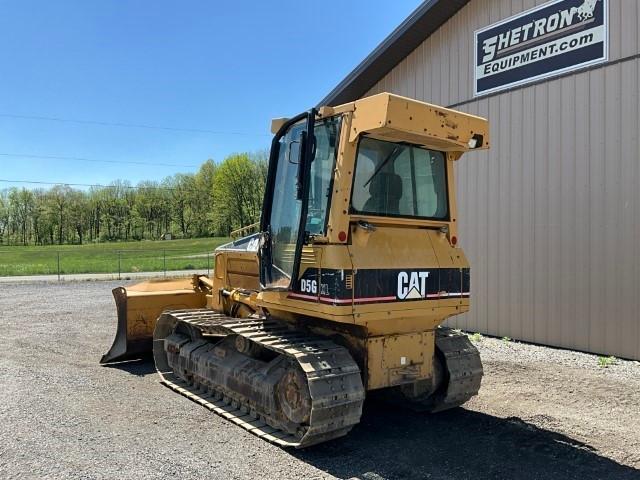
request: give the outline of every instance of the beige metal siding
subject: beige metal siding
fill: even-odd
[[[544,4],[546,0],[473,0],[462,9],[372,88],[369,93],[377,93],[389,91],[408,96],[429,99],[438,104],[451,105],[466,101],[473,97],[473,35],[476,30],[536,6]],[[636,0],[609,0],[609,60],[612,61],[638,54],[640,50],[640,2]]]
[[[618,63],[480,99],[472,100],[473,31],[544,2],[528,0],[474,0],[429,38],[374,87],[369,93],[388,91],[443,105],[461,104],[458,109],[490,118],[493,142],[491,151],[466,155],[458,166],[458,175],[461,243],[472,263],[472,312],[451,323],[461,328],[528,341],[640,359],[640,58],[623,60],[640,52],[640,3],[636,0],[609,0],[609,59]]]

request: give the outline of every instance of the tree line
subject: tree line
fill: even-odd
[[[88,242],[158,239],[168,232],[177,238],[188,238],[212,236],[228,236],[232,230],[253,223],[259,219],[267,171],[267,154],[262,152],[251,154],[244,153],[228,156],[220,165],[209,159],[193,174],[179,173],[159,181],[141,181],[136,186],[125,180],[118,180],[105,187],[92,187],[86,190],[60,185],[45,189],[12,188],[0,190],[0,245],[25,245],[82,244]]]

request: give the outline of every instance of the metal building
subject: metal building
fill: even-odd
[[[467,330],[545,344],[640,360],[640,2],[633,0],[427,0],[320,103],[333,105],[371,94],[388,91],[490,118],[492,133],[492,150],[465,155],[458,166],[458,176],[461,243],[472,264],[472,312],[452,323]]]

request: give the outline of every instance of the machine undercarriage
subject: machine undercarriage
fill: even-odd
[[[154,358],[159,373],[165,385],[249,431],[280,446],[302,448],[346,435],[360,420],[365,394],[360,368],[346,348],[332,341],[292,327],[285,323],[255,315],[249,318],[233,318],[206,308],[165,312],[158,320],[154,337]],[[438,330],[437,341],[440,373],[437,384],[425,393],[421,384],[407,384],[382,392],[389,400],[419,411],[437,412],[461,405],[478,392],[482,375],[482,368],[478,352],[463,334],[442,328]]]

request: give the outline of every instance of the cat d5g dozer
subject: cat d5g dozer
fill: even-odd
[[[112,348],[102,359],[104,363],[132,358],[152,348],[156,366],[164,384],[259,436],[282,446],[305,447],[345,435],[360,419],[365,392],[377,390],[391,401],[414,409],[435,412],[459,406],[478,393],[483,372],[479,354],[463,334],[439,326],[445,319],[469,310],[470,274],[468,262],[458,243],[454,165],[464,152],[489,147],[488,123],[485,119],[385,93],[337,106],[314,109],[290,119],[274,120],[267,184],[259,232],[216,249],[213,277],[197,276],[189,280],[147,282],[114,291],[118,313],[118,332]]]

